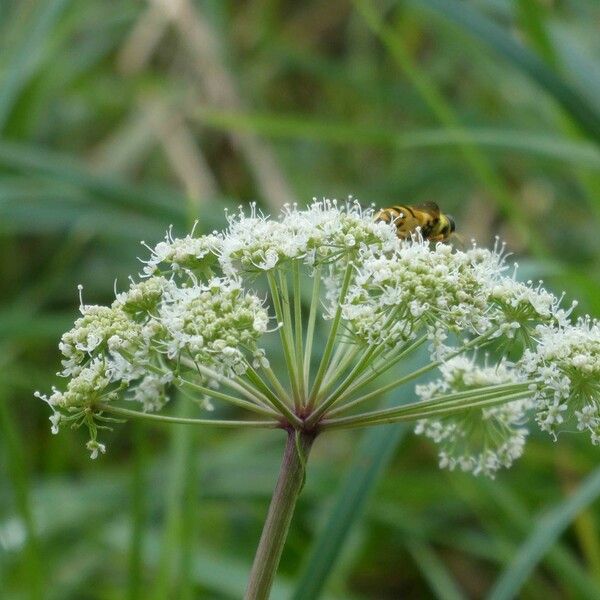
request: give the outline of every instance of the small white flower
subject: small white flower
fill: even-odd
[[[205,284],[199,283],[193,286],[171,290],[158,310],[158,316],[166,331],[166,337],[163,350],[169,359],[174,359],[182,353],[188,353],[194,361],[225,371],[230,369],[240,374],[245,371],[244,353],[239,350],[241,346],[252,351],[256,346],[256,341],[266,331],[269,318],[267,310],[263,306],[263,302],[256,296],[243,290],[239,281],[223,278],[213,278]]]
[[[166,392],[166,386],[173,380],[173,376],[170,372],[162,376],[150,374],[145,375],[136,385],[131,388],[133,393],[131,399],[141,404],[144,412],[156,412],[163,408],[163,407],[169,399]]]
[[[90,458],[94,460],[98,458],[99,454],[106,454],[106,448],[104,444],[100,443],[95,440],[91,440],[86,444],[86,448],[90,451]]]
[[[51,433],[56,435],[59,431],[59,424],[61,420],[61,415],[59,412],[55,412],[48,418],[51,422],[52,426],[51,427]]]

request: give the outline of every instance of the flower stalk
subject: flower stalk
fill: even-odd
[[[335,313],[329,333],[319,368],[314,380],[309,399],[308,398],[307,407],[310,413],[316,401],[320,387],[327,370],[337,340],[338,330],[342,312],[341,306],[345,299],[350,283],[353,270],[353,265],[348,261],[345,270],[339,296],[339,300],[335,309]]]
[[[285,290],[286,294],[282,299],[283,290],[278,287],[275,275],[269,272],[267,276],[268,281],[276,317],[278,322],[283,352],[290,382],[295,409],[298,410],[301,404],[294,352],[293,332],[289,309],[289,299],[287,295],[287,286]],[[284,305],[286,308],[284,312]]]
[[[198,425],[203,426],[207,425],[212,426],[234,428],[240,427],[259,428],[275,428],[280,427],[278,423],[274,421],[229,420],[205,419],[175,417],[141,412],[110,405],[105,403],[100,402],[94,405],[101,412],[105,412],[116,415],[117,417],[130,418],[169,424]]]
[[[289,430],[279,475],[269,508],[253,563],[245,596],[245,600],[267,600],[277,570],[298,497],[304,484],[307,459],[316,434]]]
[[[443,402],[435,402],[411,403],[397,409],[388,409],[366,413],[355,416],[342,417],[335,419],[324,419],[320,424],[321,430],[340,428],[350,428],[378,424],[385,424],[409,421],[430,417],[435,415],[448,416],[456,412],[465,412],[471,409],[497,405],[521,399],[530,394],[526,387],[512,393],[503,392],[486,394],[475,394],[471,396],[460,396],[456,399],[450,396]]]
[[[319,307],[321,275],[321,269],[318,265],[313,271],[312,275],[313,281],[311,301],[308,321],[306,333],[306,342],[304,352],[303,368],[304,374],[304,390],[308,389],[310,376],[311,358],[317,312]]]

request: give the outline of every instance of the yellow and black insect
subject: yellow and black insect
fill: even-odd
[[[451,216],[441,213],[438,205],[433,202],[427,202],[421,205],[412,206],[406,205],[396,205],[382,209],[375,215],[375,222],[393,223],[396,227],[397,235],[400,239],[407,239],[417,232],[417,228],[420,228],[420,234],[423,239],[430,241],[446,241],[455,230],[455,222]]]

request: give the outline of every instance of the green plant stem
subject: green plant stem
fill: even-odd
[[[342,382],[330,397],[323,402],[324,410],[328,407],[334,404],[343,393],[353,382],[357,381],[357,377],[363,372],[365,367],[373,357],[374,353],[377,351],[377,347],[369,347],[363,354]],[[328,391],[331,386],[343,373],[346,368],[350,363],[343,359],[341,366],[332,375],[329,383],[322,386],[320,398]],[[350,362],[352,362],[361,349],[358,346],[355,351],[349,352]]]
[[[292,401],[287,390],[283,386],[279,379],[270,366],[262,366],[261,368],[264,372],[267,378],[273,387],[276,394],[280,397],[280,401],[288,405],[292,405]]]
[[[345,340],[340,340],[336,346],[328,365],[323,381],[320,387],[320,392],[328,383],[333,373],[338,367],[342,359],[347,353],[349,349],[349,345]]]
[[[435,368],[441,364],[441,361],[429,364],[394,381],[345,405],[338,410],[344,409],[377,396],[388,390],[399,386]],[[346,397],[360,386],[351,386],[349,390],[344,391],[340,394],[335,393],[318,407],[310,416],[307,420],[307,425],[312,425],[316,423],[320,417],[324,415],[330,407],[341,402]],[[416,349],[419,344],[414,343],[406,351],[402,351],[399,355],[403,356],[413,349]]]
[[[428,399],[388,408],[383,413],[381,410],[364,413],[360,416],[367,417],[388,416],[412,411],[414,407],[421,409],[442,406],[446,406],[461,401],[467,401],[473,399],[479,399],[488,398],[510,393],[528,391],[529,385],[529,383],[502,384],[477,388],[443,395]]]
[[[315,437],[313,433],[299,432],[289,430],[286,445],[277,483],[275,488],[254,560],[244,600],[265,600],[269,598],[269,594],[279,563],[297,500],[304,483],[306,460]]]
[[[353,269],[353,264],[348,262],[345,272],[341,288],[337,307],[331,328],[328,337],[325,348],[315,380],[312,387],[308,405],[309,409],[313,408],[329,363],[333,350],[337,336],[338,329],[341,317],[341,306],[344,301],[349,287]]]
[[[454,400],[433,407],[419,406],[427,404],[418,402],[400,407],[407,412],[393,409],[389,411],[378,411],[361,415],[352,416],[335,419],[324,420],[319,424],[322,430],[345,428],[351,428],[409,421],[437,416],[442,417],[472,409],[478,409],[495,406],[500,404],[525,398],[529,395],[530,391],[525,390],[504,395],[493,395],[481,397]]]
[[[206,376],[215,378],[217,382],[227,385],[238,391],[244,395],[251,397],[252,401],[246,400],[232,396],[179,377],[179,381],[176,385],[181,389],[188,388],[206,395],[215,399],[226,401],[235,405],[260,414],[264,416],[277,417],[279,414],[272,410],[269,406],[265,407],[261,399],[247,391],[242,386],[228,378],[203,367],[196,365],[199,372]],[[148,364],[146,368],[150,371],[161,375],[166,373],[167,371],[155,365]],[[127,357],[127,353],[122,353]]]
[[[300,267],[298,259],[292,262],[293,268],[292,274],[293,282],[294,314],[294,333],[295,347],[296,369],[300,398],[302,402],[306,398],[303,354],[303,334],[302,311],[302,301],[300,281]]]
[[[367,370],[356,378],[347,389],[340,394],[335,400],[334,404],[339,404],[348,398],[355,392],[377,378],[382,374],[390,369],[403,359],[419,348],[428,338],[425,335],[415,341],[403,347],[392,357],[390,353],[384,354],[384,356]],[[339,407],[328,412],[330,416],[346,410],[350,407],[363,400],[359,399],[346,403]],[[375,355],[371,358],[379,359],[379,356]]]
[[[304,370],[304,383],[305,389],[308,389],[310,376],[310,368],[312,348],[313,343],[316,318],[319,302],[321,268],[320,266],[315,268],[313,275],[313,287],[306,336],[306,343],[304,353],[304,362],[303,366]]]
[[[165,423],[192,425],[211,425],[227,427],[280,428],[280,424],[276,421],[255,421],[233,420],[199,419],[194,418],[172,417],[156,414],[146,413],[114,406],[104,403],[95,403],[94,408],[126,418],[132,418],[148,420]]]
[[[296,414],[291,411],[290,407],[273,392],[262,380],[252,367],[248,367],[247,376],[252,380],[257,382],[257,385],[264,385],[265,393],[270,404],[274,406],[278,411],[288,419],[289,423],[297,427],[302,425],[302,422]],[[271,380],[275,388],[277,393],[283,393],[285,398],[287,398],[287,393],[283,389],[276,376],[269,367],[265,371]]]
[[[299,390],[297,385],[296,370],[291,330],[291,318],[286,319],[284,313],[279,292],[274,274],[268,270],[267,278],[279,327],[279,331],[285,360],[292,390],[295,408],[299,408],[300,404]]]
[[[269,417],[277,417],[278,413],[269,408],[263,408],[252,402],[241,399],[195,383],[181,378],[181,383],[177,384],[177,387],[190,389],[201,393],[207,396],[218,400],[222,400],[256,413]]]
[[[471,340],[444,358],[444,360],[433,361],[422,367],[352,401],[342,405],[337,409],[331,411],[331,415],[348,409],[358,404],[372,399],[388,391],[417,378],[438,367],[444,362],[453,358],[473,347],[485,343],[498,329],[493,329]],[[378,371],[374,376],[372,375],[364,381],[360,381],[351,387],[336,400],[337,405],[355,391],[379,375],[384,371]],[[401,352],[400,356],[390,360],[384,370],[397,362],[399,357],[403,357],[405,355],[422,344],[426,338],[425,336]],[[311,417],[317,418],[323,414],[325,409],[329,407],[329,403],[324,403]]]
[[[296,356],[297,345],[296,341],[295,328],[294,330],[296,317],[292,318],[292,313],[291,304],[287,279],[287,272],[282,269],[278,269],[278,275],[281,303],[284,319],[284,328],[287,333],[291,351],[295,366],[297,365]],[[294,372],[298,377],[298,371]]]
[[[324,396],[339,378],[354,361],[360,352],[365,350],[356,344],[352,349],[346,348],[341,357],[337,360],[334,358],[331,362],[331,368],[326,375],[320,390],[317,400],[317,405]],[[364,353],[360,360],[361,365],[364,360]],[[356,366],[352,371],[356,377]]]
[[[265,390],[269,388],[253,369],[254,373],[256,373],[256,379],[251,378],[247,372],[245,375],[249,381],[247,381],[241,376],[236,376],[235,382],[248,391],[248,394],[253,394],[255,398],[255,402],[264,408],[272,408],[272,405]]]
[[[258,389],[253,386],[248,382],[244,381],[240,376],[233,380],[228,377],[192,360],[182,357],[181,363],[196,371],[202,375],[236,391],[247,398],[249,400],[259,404],[263,403],[264,406],[265,399]]]

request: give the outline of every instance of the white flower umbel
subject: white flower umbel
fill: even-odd
[[[239,386],[245,398],[232,397],[205,386],[246,371],[248,360],[254,360],[263,352],[256,345],[257,339],[266,331],[269,317],[261,299],[243,290],[238,280],[213,278],[202,284],[190,273],[179,288],[175,280],[159,276],[132,283],[127,291],[118,293],[111,307],[97,306],[81,306],[82,317],[76,321],[73,329],[63,335],[59,347],[64,357],[62,376],[70,378],[64,392],[54,388],[50,395],[36,394],[52,407],[52,432],[57,433],[60,425],[67,422],[76,426],[87,425],[91,438],[88,446],[94,458],[106,448],[96,440],[97,432],[113,419],[102,414],[111,410],[111,404],[121,397],[139,403],[145,412],[160,411],[169,399],[169,389],[175,386],[194,391],[201,396],[200,405],[210,407],[209,397],[214,397],[256,410],[262,414],[271,416],[275,413],[249,392]]]
[[[455,357],[440,367],[442,378],[428,384],[415,386],[417,395],[423,399],[430,401],[438,397],[452,393],[458,393],[487,388],[490,407],[481,407],[481,398],[472,409],[467,407],[468,401],[464,401],[464,410],[444,417],[418,420],[415,432],[426,436],[439,445],[440,466],[452,470],[458,468],[464,471],[491,476],[499,469],[509,467],[522,453],[528,431],[525,427],[527,413],[533,403],[530,399],[516,400],[493,406],[494,400],[512,394],[527,396],[528,392],[517,371],[505,362],[489,367],[478,366],[473,359]]]
[[[89,427],[94,455],[104,452],[95,436],[112,416],[173,420],[163,414],[175,388],[206,409],[224,403],[258,414],[261,420],[195,419],[195,423],[279,428],[314,436],[330,428],[356,427],[388,422],[419,420],[418,429],[443,445],[443,465],[488,474],[510,463],[521,452],[525,434],[522,418],[528,401],[535,401],[538,424],[553,433],[563,426],[590,432],[595,443],[599,439],[598,368],[598,324],[590,321],[569,324],[571,308],[562,308],[561,300],[538,284],[520,282],[506,263],[505,247],[454,249],[451,245],[424,241],[417,230],[410,240],[398,240],[394,224],[375,223],[373,211],[352,201],[316,200],[307,209],[286,205],[277,219],[261,214],[254,206],[227,217],[227,229],[207,235],[190,234],[178,239],[171,230],[151,251],[139,278],[131,278],[128,289],[118,292],[111,306],[80,306],[82,315],[60,342],[67,389],[40,396],[53,408],[52,431],[67,423]],[[418,390],[421,401],[381,411],[363,409],[370,401],[439,368],[443,378]],[[431,361],[413,372],[403,372],[403,359],[422,346],[429,346]],[[491,357],[511,356],[514,368],[501,358],[481,368],[465,357],[484,347]],[[325,348],[317,361],[313,356],[313,341],[318,330],[326,332]],[[268,355],[263,337],[279,336],[280,350]],[[312,287],[310,306],[306,314],[301,302],[303,286]],[[140,407],[137,412],[118,404],[121,400]],[[283,376],[271,367],[284,364]],[[253,290],[269,288],[266,296]]]

